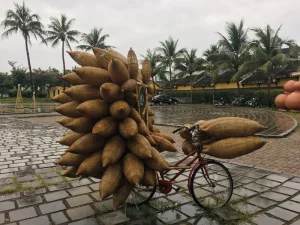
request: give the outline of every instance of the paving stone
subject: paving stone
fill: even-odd
[[[253,197],[255,198],[252,198],[248,200],[247,201],[252,204],[259,207],[263,208],[267,208],[271,206],[276,204],[276,202],[270,200],[265,198],[257,197]]]
[[[256,179],[261,178],[269,174],[268,172],[258,172],[254,170],[243,174],[243,176],[244,176]]]
[[[31,218],[33,219],[24,220],[19,222],[20,225],[46,225],[51,224],[47,216],[39,216],[41,217]]]
[[[79,187],[66,190],[70,193],[70,194],[74,196],[87,193],[90,193],[91,191],[88,187],[84,186],[83,187]]]
[[[114,210],[113,201],[113,199],[107,199],[109,200],[100,201],[102,202],[97,202],[93,204],[95,208],[100,212],[98,213],[103,213],[108,212]]]
[[[162,225],[164,224],[156,219],[157,218],[153,218],[149,217],[151,218],[146,218],[140,219],[133,221],[128,222],[130,223],[125,223],[128,225]]]
[[[31,196],[39,194],[42,194],[46,192],[46,189],[44,188],[37,188],[39,189],[34,189],[25,191],[23,192],[24,196]]]
[[[86,206],[83,206],[75,208],[70,209],[66,211],[68,215],[72,220],[76,220],[91,216],[95,214],[94,210],[88,205],[84,205]]]
[[[289,195],[291,195],[289,196],[293,195],[299,191],[297,190],[281,186],[279,186],[274,188],[271,190],[277,192],[284,194]]]
[[[69,195],[66,191],[62,190],[64,191],[60,191],[49,193],[44,195],[45,199],[49,202],[65,198],[69,197]]]
[[[26,164],[24,163],[15,163],[8,166],[11,168],[17,167],[26,166]]]
[[[282,176],[274,174],[272,174],[266,177],[267,179],[279,182],[284,182],[289,179],[289,178]]]
[[[39,164],[39,168],[52,167],[56,166],[55,165],[54,163],[42,163],[44,164]]]
[[[87,219],[80,220],[72,223],[67,224],[70,225],[99,225],[99,224],[96,219],[97,218],[89,218]]]
[[[4,213],[0,213],[0,224],[4,224],[5,220],[5,216]]]
[[[41,181],[32,181],[34,182],[30,182],[22,183],[22,187],[25,188],[37,188],[42,186],[40,182]]]
[[[143,204],[139,206],[138,207],[134,206],[127,205],[124,210],[122,210],[120,211],[126,212],[126,216],[131,220],[135,220],[137,219],[144,218],[155,217],[157,212],[157,211],[148,205],[147,204]]]
[[[294,177],[291,181],[300,183],[300,177]]]
[[[256,206],[243,202],[244,203],[239,203],[232,206],[234,209],[245,214],[253,214],[258,212],[262,210],[262,209]]]
[[[26,175],[28,176],[18,177],[17,178],[18,183],[19,182],[32,181],[37,179],[37,177],[33,175]]]
[[[272,191],[261,194],[261,196],[272,200],[280,202],[281,201],[283,201],[290,197],[290,196],[282,194],[281,194],[274,192],[270,192]]]
[[[187,217],[183,214],[175,210],[171,210],[161,213],[157,214],[157,218],[161,220],[165,223],[168,224],[172,224],[177,223],[183,220],[187,219]]]
[[[276,208],[273,208],[266,212],[278,218],[282,219],[286,221],[289,221],[296,217],[298,214],[285,209],[278,207],[274,207]]]
[[[65,182],[64,181],[61,177],[57,176],[59,177],[55,177],[44,179],[44,182],[48,184],[55,183]]]
[[[233,208],[229,207],[222,207],[224,208],[217,209],[212,212],[214,213],[220,217],[228,221],[236,220],[237,219],[241,217],[242,215],[241,213],[234,210]]]
[[[292,200],[298,202],[300,202],[300,194],[291,199]]]
[[[15,175],[12,173],[7,173],[3,174],[0,174],[0,179],[13,177]],[[2,164],[2,163],[1,162],[1,164]]]
[[[176,203],[183,204],[189,202],[190,202],[193,200],[187,196],[180,193],[179,194],[171,195],[170,194],[167,198],[172,201]]]
[[[193,225],[223,225],[217,221],[216,218],[215,218],[208,216],[201,216],[199,217],[191,220]]]
[[[15,209],[15,205],[13,201],[3,201],[5,202],[0,202],[0,212],[6,211],[8,210]]]
[[[12,211],[9,212],[10,221],[12,222],[26,219],[34,217],[38,216],[37,215],[37,214],[34,208],[33,207],[29,207],[29,208],[20,209]]]
[[[300,213],[300,203],[295,202],[291,201],[287,201],[279,205],[280,207],[293,211]]]
[[[244,188],[236,188],[238,189],[234,189],[233,192],[234,194],[244,197],[249,197],[254,195],[258,193],[255,192]]]
[[[268,216],[264,214],[260,214],[258,215],[251,220],[258,225],[265,225],[269,224],[276,225],[281,225],[285,223],[279,220]]]
[[[73,187],[77,187],[86,185],[91,184],[91,181],[87,179],[81,179],[83,180],[78,181],[80,180],[72,181],[71,184]]]
[[[69,185],[67,183],[63,182],[64,183],[60,183],[56,185],[48,186],[49,191],[56,191],[65,189],[69,188]]]
[[[295,221],[291,224],[289,225],[300,225],[300,220],[296,220],[298,221]]]
[[[66,208],[62,201],[55,201],[57,202],[46,203],[48,204],[43,204],[39,206],[40,209],[42,214],[46,214],[59,211],[65,209],[66,209]]]
[[[102,180],[100,179],[91,177],[90,179],[97,183],[98,183]]]
[[[67,222],[68,222],[68,220],[66,216],[65,216],[63,212],[56,212],[58,213],[53,213],[51,214],[51,218],[55,225],[57,224],[61,224]],[[87,223],[86,225],[88,225]]]
[[[244,186],[245,188],[259,192],[263,192],[270,189],[270,188],[259,184],[253,183],[249,183],[251,184],[248,184]]]
[[[212,193],[208,191],[201,188],[195,188],[194,191],[195,196],[197,196],[197,198],[203,198],[212,194]]]
[[[116,211],[102,215],[98,216],[98,218],[101,222],[102,223],[106,225],[113,225],[123,223],[130,220],[127,218],[123,211],[119,211],[121,210],[117,211]]]
[[[193,217],[198,216],[204,213],[204,210],[202,209],[198,206],[196,206],[190,203],[191,204],[187,204],[180,206],[177,208],[175,209],[186,215],[190,217]]]
[[[0,202],[3,201],[9,200],[12,199],[18,198],[20,197],[20,193],[18,192],[14,192],[16,193],[2,194],[0,196]]]
[[[300,190],[300,183],[293,182],[289,181],[285,182],[282,186],[291,188],[295,189]]]
[[[24,197],[17,199],[17,203],[18,207],[22,207],[38,204],[43,202],[42,198],[40,196],[34,195],[36,196]]]
[[[256,183],[269,187],[274,187],[280,185],[280,183],[278,182],[273,181],[266,179],[260,179],[256,181]]]
[[[53,172],[53,168],[44,168],[42,169],[36,169],[35,172],[39,174],[51,172]]]
[[[70,207],[74,207],[87,204],[93,202],[93,200],[87,195],[81,195],[79,196],[73,197],[66,199],[66,200],[70,206]]]
[[[233,181],[240,183],[247,184],[255,180],[252,178],[250,178],[242,176],[243,177],[235,176],[237,177],[233,178]]]
[[[98,191],[91,193],[91,196],[97,201],[101,201],[100,198],[100,196],[99,191]]]
[[[175,208],[173,207],[177,205],[176,204],[166,198],[162,197],[163,198],[159,198],[152,200],[149,202],[150,206],[159,211],[163,211],[171,208]]]
[[[91,189],[95,191],[99,190],[99,183],[95,183],[97,184],[93,184],[89,185]]]
[[[46,173],[40,174],[40,177],[44,179],[45,178],[50,178],[58,176],[59,175],[55,172],[50,172]]]
[[[14,172],[18,171],[18,168],[10,168],[6,169],[1,169],[0,172],[3,173],[7,173]]]
[[[0,184],[7,184],[14,183],[14,179],[12,178],[2,178],[4,179],[0,179]]]

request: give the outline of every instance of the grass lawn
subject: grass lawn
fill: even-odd
[[[10,97],[8,98],[0,98],[0,103],[10,103],[15,104],[16,100],[16,97]],[[42,98],[36,98],[36,102],[39,103],[56,103],[56,102],[50,99]],[[32,102],[32,98],[27,98],[23,97],[22,100],[23,98],[23,103],[30,103]]]

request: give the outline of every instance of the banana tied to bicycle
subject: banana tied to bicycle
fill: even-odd
[[[70,73],[65,75],[61,78],[72,86],[68,88],[63,92],[52,99],[62,104],[54,110],[64,116],[58,123],[70,130],[58,141],[61,144],[69,147],[56,164],[66,167],[63,176],[74,178],[92,177],[100,179],[99,192],[101,201],[112,195],[115,209],[124,203],[136,185],[142,185],[153,186],[157,184],[156,171],[168,170],[169,166],[160,153],[164,151],[175,152],[174,140],[166,134],[160,132],[158,128],[154,126],[153,114],[146,104],[145,104],[148,120],[141,117],[138,101],[139,91],[138,87],[145,86],[150,81],[151,73],[151,67],[147,58],[142,65],[142,70],[138,65],[138,61],[134,51],[130,48],[127,58],[113,50],[105,50],[98,48],[93,48],[94,54],[78,51],[68,52],[75,62],[81,66]],[[146,98],[151,99],[154,90],[149,86],[146,91]]]

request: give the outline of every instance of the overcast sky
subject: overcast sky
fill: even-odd
[[[167,39],[170,35],[179,40],[179,47],[198,48],[198,56],[201,56],[204,50],[218,41],[217,31],[224,33],[225,23],[226,21],[239,23],[240,19],[244,19],[246,27],[252,27],[257,26],[264,27],[269,23],[274,29],[283,24],[280,35],[285,38],[291,38],[300,44],[300,0],[196,0],[99,0],[26,0],[25,2],[32,12],[40,15],[43,23],[47,26],[50,17],[59,17],[62,12],[70,18],[76,18],[73,28],[86,33],[93,27],[103,28],[103,33],[111,35],[107,40],[107,44],[116,46],[118,51],[125,55],[132,46],[138,57],[145,52],[147,48],[154,48],[158,46],[158,42]],[[24,39],[20,34],[15,34],[8,39],[0,39],[0,72],[6,72],[10,70],[7,60],[16,61],[21,65],[27,67]],[[33,40],[30,52],[32,67],[45,69],[50,66],[62,70],[61,47],[51,48]],[[3,21],[6,10],[13,8],[13,0],[0,0],[0,20]],[[66,67],[70,68],[76,64],[66,54]],[[3,33],[3,27],[1,27],[0,32]],[[16,0],[15,2],[22,3],[22,1]],[[76,45],[72,44],[74,51]]]

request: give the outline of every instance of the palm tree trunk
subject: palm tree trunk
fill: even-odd
[[[191,103],[193,103],[193,82],[192,77],[190,74],[191,78],[191,85],[190,83],[191,87]]]
[[[171,66],[169,66],[169,74],[170,88],[170,97],[172,97],[172,79]]]
[[[213,84],[213,105],[215,101],[215,81]]]
[[[237,88],[238,98],[240,95],[240,85],[238,80],[237,82]]]
[[[33,97],[33,91],[34,93],[33,87],[33,83],[32,70],[31,65],[29,52],[28,45],[28,41],[26,36],[24,37],[25,41],[26,51],[28,64],[30,77],[31,83],[31,94]]]
[[[65,65],[64,50],[64,41],[62,41],[62,53],[63,67],[63,75],[65,75]],[[65,81],[63,81],[63,89],[65,92],[65,88],[66,84]]]
[[[156,93],[156,89],[154,81],[155,82],[154,80],[154,76],[152,75],[151,74],[152,80],[154,91],[154,96]]]
[[[271,107],[271,98],[270,94],[271,80],[271,74],[268,74],[268,86],[267,90],[268,98],[268,106]]]

